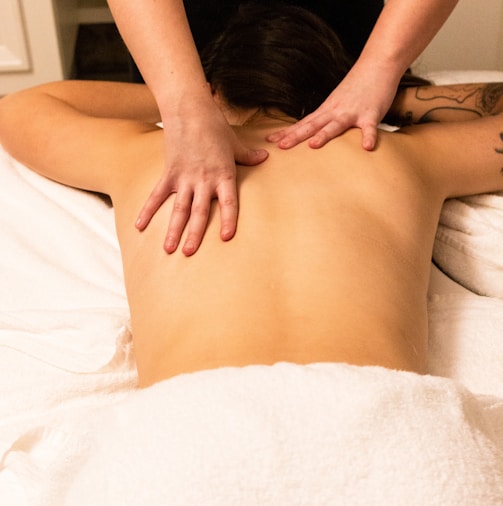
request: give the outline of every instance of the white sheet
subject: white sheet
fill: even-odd
[[[126,433],[113,432],[121,419],[127,431],[135,430],[140,408],[149,415],[140,421],[144,432],[135,434],[127,444],[134,444],[146,472],[150,468],[153,480],[168,458],[180,457],[188,466],[205,446],[191,454],[189,425],[184,425],[187,420],[201,422],[197,404],[199,384],[204,392],[206,381],[233,383],[233,376],[240,377],[236,370],[224,370],[170,380],[157,387],[140,392],[135,391],[136,376],[118,246],[113,229],[113,211],[94,196],[52,183],[21,167],[0,149],[0,181],[3,192],[0,201],[0,230],[4,247],[0,255],[0,308],[0,504],[37,506],[61,504],[66,487],[84,464],[80,459],[91,447],[90,457],[107,458],[102,446],[106,434],[116,434],[112,442],[118,453]],[[447,378],[442,384],[452,394],[450,407],[462,404],[469,418],[463,430],[487,433],[488,425],[478,426],[490,411],[488,426],[495,431],[502,427],[501,402],[484,396],[503,396],[503,301],[495,297],[481,297],[453,282],[433,267],[429,302],[431,351],[429,365],[431,373]],[[270,384],[285,382],[316,402],[320,400],[313,367],[279,367],[263,375]],[[269,445],[263,446],[264,458],[276,459],[274,440],[280,435],[279,413],[272,412],[266,387],[259,392],[248,391],[245,396],[254,404]],[[418,385],[417,421],[424,417],[432,438],[422,433],[423,449],[440,446],[421,406],[428,408],[428,397],[422,398],[423,387]],[[233,458],[228,445],[214,445],[216,460],[197,463],[198,472],[214,480],[220,475],[209,466],[217,460]],[[243,423],[249,411],[234,411],[233,403],[226,403],[227,429],[218,437],[232,436],[232,416]],[[244,470],[258,472],[263,461],[245,453],[239,458]],[[188,429],[181,440],[166,439],[167,421]],[[323,379],[350,371],[336,364],[324,366]],[[390,392],[385,394],[390,411],[398,413],[401,399]],[[195,436],[202,445],[209,426],[202,422]],[[87,425],[102,406],[115,405],[99,413],[103,424]],[[213,412],[208,404],[206,416],[217,425],[222,409]],[[314,431],[313,417],[304,419],[305,430]],[[184,475],[178,474],[179,485],[194,483]],[[151,453],[140,451],[148,434]],[[105,468],[97,468],[108,481],[111,462]],[[458,387],[459,383],[472,390],[478,400]],[[321,440],[313,441],[313,453],[322,446]],[[356,448],[360,435],[349,432]],[[127,455],[122,455],[120,465],[129,466]],[[277,485],[294,488],[295,480]],[[490,488],[491,497],[496,497],[495,481]],[[140,483],[128,479],[125,485],[137,484],[143,490]],[[354,460],[352,470],[365,474],[365,469],[356,469]],[[439,413],[439,428],[446,422]],[[83,474],[75,489],[86,481]],[[305,461],[316,463],[315,454]],[[460,458],[468,458],[460,447]],[[397,438],[407,436],[397,430]],[[295,420],[288,427],[296,430]],[[250,368],[251,373],[265,369]]]
[[[72,413],[81,406],[89,408],[110,402],[136,387],[136,374],[128,325],[129,315],[123,282],[119,250],[114,230],[113,212],[103,201],[88,193],[75,190],[44,179],[17,163],[0,147],[0,230],[3,245],[0,257],[0,411],[0,456],[16,444],[17,438],[34,430],[46,434],[43,429],[58,424],[64,413]],[[19,504],[2,500],[11,496],[1,488],[12,481],[4,462],[0,467],[0,504]]]
[[[0,229],[4,238],[0,268],[2,283],[0,287],[0,301],[3,309],[72,309],[80,307],[126,307],[118,243],[114,233],[113,212],[104,202],[93,195],[56,184],[26,169],[9,157],[0,146],[0,183],[3,190],[0,202]]]

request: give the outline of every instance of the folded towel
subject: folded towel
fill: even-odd
[[[92,424],[75,430],[74,434],[89,434],[87,460],[69,486],[66,506],[105,504],[164,506],[288,505],[417,506],[494,506],[503,504],[503,404],[493,399],[477,398],[450,380],[374,367],[359,367],[342,364],[316,364],[304,366],[282,363],[274,366],[252,366],[238,369],[226,368],[179,376],[134,393],[113,406],[94,414]]]
[[[503,192],[498,193],[481,195],[449,200],[445,203],[442,212],[434,246],[433,257],[438,266],[448,275],[462,285],[476,293],[482,295],[503,298]]]
[[[436,71],[422,72],[420,68],[416,68],[415,72],[420,74],[423,77],[438,85],[449,84],[481,83],[486,82],[503,82],[503,71],[493,70],[440,70]]]

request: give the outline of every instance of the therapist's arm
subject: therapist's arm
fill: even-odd
[[[171,193],[177,194],[165,241],[165,249],[169,254],[177,248],[183,231],[187,226],[187,234],[182,251],[187,255],[193,254],[201,242],[208,220],[211,200],[217,198],[220,206],[221,220],[220,237],[224,240],[232,239],[236,229],[238,210],[236,183],[236,162],[248,165],[258,164],[267,157],[267,152],[260,150],[256,151],[242,145],[214,102],[204,74],[186,16],[182,0],[108,0],[116,23],[147,84],[155,97],[164,124],[165,134],[165,171],[140,213],[136,226],[141,230],[147,226],[152,216]]]
[[[447,19],[459,0],[388,0],[359,58],[347,76],[318,109],[293,126],[271,135],[268,140],[279,143],[280,147],[287,149],[309,138],[310,147],[317,148],[352,127],[359,127],[362,131],[362,147],[371,151],[375,146],[377,135],[377,126],[384,117],[392,103],[402,75],[426,47]]]

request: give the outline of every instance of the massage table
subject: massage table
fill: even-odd
[[[0,146],[0,228],[2,239],[0,267],[0,504],[7,506],[110,505],[345,505],[490,506],[503,505],[503,193],[448,200],[443,209],[434,249],[428,302],[429,324],[428,374],[424,376],[372,367],[359,368],[345,364],[279,365],[221,369],[177,376],[141,391],[138,386],[119,248],[114,229],[113,210],[106,199],[44,179],[12,159]],[[503,72],[451,72],[429,75],[436,83],[503,81]]]

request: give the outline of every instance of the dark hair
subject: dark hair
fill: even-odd
[[[408,69],[402,77],[398,87],[398,90],[411,87],[426,86],[431,85],[431,81],[416,75],[409,69]]]
[[[230,107],[245,108],[259,108],[264,111],[274,108],[295,119],[300,119],[317,109],[348,73],[353,62],[344,49],[337,35],[329,25],[316,15],[301,7],[279,3],[267,6],[251,2],[242,5],[221,34],[206,47],[201,56],[204,71],[213,91],[218,91]],[[408,70],[401,80],[399,88],[431,84]]]
[[[211,83],[212,89],[219,92],[230,106],[242,108],[260,108],[266,111],[274,107],[291,117],[299,119],[317,109],[349,71],[352,63],[333,30],[317,16],[300,7],[288,5],[269,6],[246,4],[240,8],[222,33],[205,48],[201,57],[207,80]]]

